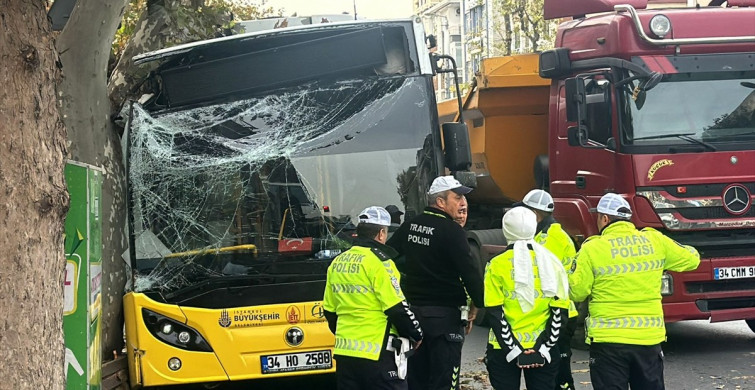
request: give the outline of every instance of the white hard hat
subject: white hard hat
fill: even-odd
[[[522,201],[523,204],[531,208],[547,212],[553,212],[554,208],[554,202],[552,196],[547,192],[543,190],[539,189],[534,189],[527,193],[524,197]]]
[[[519,206],[521,207],[515,207],[505,213],[502,220],[503,229],[503,233],[506,239],[510,243],[520,240],[526,240],[533,239],[537,229],[537,219],[535,213],[527,208]]]
[[[624,198],[617,194],[613,193],[606,193],[600,200],[597,207],[597,212],[608,215],[621,217],[622,218],[630,218],[632,214],[631,208],[628,202]]]
[[[366,223],[388,227],[391,226],[391,217],[389,213],[382,207],[376,206],[372,206],[363,210],[358,216],[359,223]]]

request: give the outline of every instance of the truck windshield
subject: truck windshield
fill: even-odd
[[[351,78],[327,77],[293,86],[269,90],[229,102],[164,112],[153,111],[134,103],[129,132],[129,173],[134,244],[139,275],[134,290],[170,293],[212,280],[255,280],[260,283],[317,279],[323,275],[329,260],[351,245],[358,213],[369,205],[395,205],[408,216],[421,212],[425,202],[424,194],[437,171],[432,129],[437,127],[430,76],[417,74],[397,75],[374,75],[369,77]]]
[[[624,111],[624,143],[632,145],[663,145],[694,144],[705,146],[702,150],[717,150],[712,145],[729,142],[729,149],[752,149],[755,142],[755,71],[744,72],[667,74],[659,85],[646,93],[644,104],[638,104],[632,98],[631,87],[623,90]]]

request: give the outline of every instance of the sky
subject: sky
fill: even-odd
[[[266,6],[270,6],[275,9],[284,8],[283,16],[289,16],[296,12],[298,16],[305,16],[327,14],[339,14],[346,12],[353,15],[355,3],[358,18],[375,19],[407,18],[412,16],[412,4],[413,0],[259,0]]]

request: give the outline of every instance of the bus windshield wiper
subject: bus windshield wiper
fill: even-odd
[[[707,142],[691,137],[690,136],[697,133],[682,133],[680,134],[667,134],[650,136],[637,138],[633,138],[632,141],[643,140],[657,139],[672,138],[678,138],[691,143],[695,143],[703,146],[707,148],[712,151],[716,151],[717,149],[715,146]]]

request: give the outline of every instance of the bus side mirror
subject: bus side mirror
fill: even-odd
[[[442,128],[445,156],[445,166],[452,172],[469,170],[472,164],[471,152],[468,129],[466,123],[451,122],[442,124]]]

